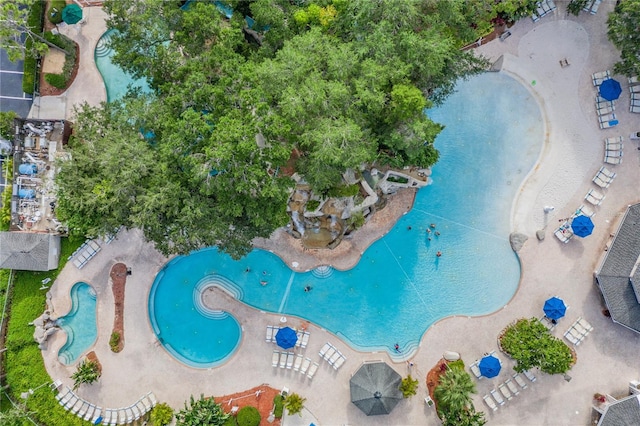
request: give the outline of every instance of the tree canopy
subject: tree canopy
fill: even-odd
[[[617,4],[613,12],[608,16],[608,36],[611,41],[620,51],[621,60],[615,64],[614,69],[616,73],[623,74],[629,76],[636,76],[640,75],[640,31],[638,31],[638,27],[640,20],[640,0],[625,0]]]
[[[456,80],[483,71],[486,61],[458,48],[473,31],[472,13],[461,0],[447,7],[448,0],[370,0],[298,2],[286,0],[229,1],[236,11],[229,20],[210,2],[192,2],[180,8],[180,3],[143,0],[133,2],[107,1],[104,6],[110,17],[107,24],[117,31],[111,39],[116,54],[113,60],[136,77],[146,78],[154,92],[149,97],[135,92],[125,99],[99,108],[83,108],[78,115],[71,160],[62,164],[57,183],[62,195],[58,213],[74,232],[96,235],[112,231],[119,225],[140,227],[163,253],[183,253],[212,244],[238,258],[250,250],[253,237],[265,237],[288,221],[286,202],[294,181],[282,171],[293,168],[317,192],[326,194],[341,183],[343,171],[366,164],[429,167],[437,161],[439,152],[432,145],[442,126],[431,121],[423,111],[452,93]],[[248,36],[244,14],[252,16],[259,39]],[[440,9],[448,11],[440,20],[435,17]],[[452,22],[465,31],[451,31]]]

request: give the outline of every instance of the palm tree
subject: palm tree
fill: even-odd
[[[476,392],[475,384],[468,373],[461,369],[457,368],[449,368],[440,378],[440,382],[434,391],[434,395],[437,401],[439,410],[445,413],[455,413],[463,410],[472,404],[471,394]]]
[[[304,406],[306,399],[295,393],[293,393],[285,397],[284,403],[284,407],[287,408],[289,415],[300,414]]]

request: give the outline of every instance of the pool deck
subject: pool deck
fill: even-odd
[[[621,124],[609,130],[599,130],[594,105],[595,90],[591,83],[591,73],[611,68],[618,55],[606,38],[606,17],[616,2],[604,0],[596,16],[582,13],[577,18],[566,14],[566,1],[556,1],[559,9],[534,24],[529,18],[517,23],[505,41],[495,40],[477,49],[490,58],[504,57],[503,69],[529,88],[540,104],[545,120],[546,138],[540,160],[521,187],[512,211],[512,228],[530,237],[519,254],[522,262],[522,280],[516,295],[501,311],[483,317],[454,317],[441,320],[427,331],[413,360],[413,376],[421,380],[417,396],[401,402],[389,416],[367,417],[349,401],[349,378],[364,360],[385,360],[405,377],[409,367],[405,362],[395,362],[385,353],[362,353],[351,350],[341,339],[314,325],[308,327],[312,337],[304,354],[321,365],[312,381],[290,370],[271,367],[273,344],[264,342],[266,325],[280,325],[280,315],[265,313],[232,301],[226,307],[240,322],[244,331],[239,349],[222,367],[200,370],[187,367],[172,358],[156,341],[147,317],[148,290],[166,259],[143,241],[139,231],[123,231],[81,270],[68,263],[50,290],[53,317],[63,315],[70,309],[69,290],[77,280],[93,285],[98,295],[98,340],[94,348],[103,367],[103,376],[95,385],[79,387],[79,395],[103,407],[118,407],[131,404],[146,392],[153,391],[160,400],[179,410],[190,395],[225,395],[266,383],[277,389],[286,386],[306,398],[307,416],[285,418],[284,425],[308,425],[315,416],[317,425],[411,425],[440,424],[433,409],[424,406],[426,372],[449,350],[459,352],[467,365],[496,348],[496,339],[500,330],[518,317],[541,317],[544,300],[558,294],[570,307],[556,329],[557,337],[580,315],[594,326],[594,330],[576,350],[578,362],[569,373],[571,380],[536,372],[538,380],[496,412],[486,415],[491,425],[537,425],[546,424],[583,425],[591,423],[591,401],[594,393],[625,394],[628,380],[639,379],[637,356],[640,336],[602,316],[603,301],[593,278],[610,234],[614,232],[628,204],[639,202],[640,157],[636,142],[628,140],[629,133],[640,130],[640,116],[628,113],[629,95],[625,79],[618,75],[624,90],[615,110]],[[571,216],[592,184],[591,179],[602,164],[604,137],[624,136],[625,152],[623,164],[608,167],[618,173],[594,219],[595,229],[590,237],[562,244],[552,235],[559,219]],[[113,322],[113,297],[109,283],[109,270],[117,261],[133,268],[127,283],[125,299],[125,349],[117,355],[110,352],[108,342]],[[53,336],[43,354],[48,372],[68,384],[74,368],[60,365],[56,354],[66,338],[60,333]],[[497,378],[477,380],[478,393],[474,398],[476,409],[488,412],[481,397],[512,374],[512,361],[499,354],[505,368]],[[326,341],[332,342],[348,359],[337,373],[316,354]],[[534,231],[546,229],[545,241],[537,241]],[[92,10],[91,19],[81,31],[89,31],[97,15]],[[287,325],[300,326],[301,320],[288,316]],[[554,206],[556,210],[545,216],[543,206]],[[95,94],[99,100],[99,91],[86,91],[87,99]],[[560,67],[559,60],[567,58],[569,67]],[[288,265],[298,258],[287,258]]]

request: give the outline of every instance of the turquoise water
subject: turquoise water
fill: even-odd
[[[72,303],[71,311],[65,316],[58,319],[58,324],[65,332],[67,336],[67,341],[58,352],[58,358],[63,364],[68,365],[74,362],[95,343],[97,336],[96,311],[96,294],[93,288],[89,285],[83,282],[77,282],[72,288],[70,292]]]
[[[127,92],[129,87],[136,88],[140,88],[142,92],[147,93],[151,91],[145,79],[135,79],[116,65],[112,63],[112,58],[115,52],[109,47],[109,41],[112,34],[115,30],[107,30],[101,37],[97,44],[94,54],[96,65],[101,74],[106,87],[107,95],[107,101],[112,102],[123,97]]]
[[[175,258],[165,266],[155,279],[149,301],[150,318],[157,335],[168,345],[188,348],[187,359],[209,352],[210,337],[203,336],[193,339],[185,333],[167,334],[164,330],[202,321],[192,300],[196,285],[208,276],[237,295],[238,299],[258,309],[305,318],[338,335],[359,350],[386,350],[393,355],[396,341],[405,355],[415,349],[425,331],[438,320],[453,315],[481,315],[493,312],[504,306],[516,291],[520,277],[520,264],[509,243],[511,206],[520,185],[535,163],[542,146],[543,136],[542,118],[536,101],[526,89],[513,79],[501,73],[487,73],[459,83],[455,94],[441,107],[427,112],[432,119],[447,126],[435,142],[442,155],[432,174],[433,185],[419,190],[413,209],[385,236],[367,249],[357,266],[347,272],[325,267],[306,273],[294,273],[276,255],[257,249],[238,262],[212,248]],[[312,291],[304,292],[305,286],[312,286]],[[430,235],[425,231],[435,224]],[[266,286],[259,285],[262,280],[269,282]]]

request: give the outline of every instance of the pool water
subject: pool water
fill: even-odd
[[[487,73],[458,83],[457,90],[441,107],[427,111],[430,118],[447,126],[435,142],[442,155],[432,174],[433,184],[418,191],[413,209],[399,220],[393,229],[369,248],[355,267],[347,271],[338,271],[326,266],[306,273],[294,273],[277,256],[262,250],[255,250],[237,262],[212,247],[175,258],[165,266],[155,279],[149,301],[150,318],[159,338],[167,345],[188,347],[187,359],[196,358],[209,350],[210,341],[222,338],[202,336],[190,343],[182,340],[187,333],[167,334],[164,330],[193,323],[199,326],[192,333],[201,334],[206,327],[198,325],[203,320],[192,300],[193,291],[202,279],[215,278],[239,299],[257,309],[305,318],[338,335],[360,351],[386,350],[396,357],[394,347],[397,342],[403,354],[409,354],[417,347],[424,332],[438,320],[455,315],[475,316],[491,313],[503,307],[515,293],[520,279],[520,263],[509,244],[511,208],[519,187],[539,156],[543,139],[542,117],[536,101],[524,87],[508,76],[500,73]],[[206,331],[217,332],[213,326]],[[309,285],[312,291],[303,291]]]
[[[70,312],[57,320],[58,324],[66,334],[67,338],[66,342],[59,351],[58,358],[63,364],[68,365],[73,363],[94,344],[97,338],[96,307],[96,294],[93,288],[89,285],[83,282],[78,282],[71,288],[70,295],[72,302],[72,307]]]
[[[144,93],[150,93],[151,91],[145,79],[136,79],[116,65],[112,61],[115,52],[109,45],[109,41],[111,36],[115,30],[108,30],[102,35],[97,44],[94,54],[96,65],[104,81],[107,93],[107,101],[112,102],[121,98],[127,93],[129,87],[138,88]]]

